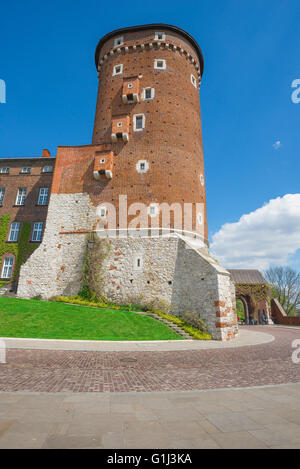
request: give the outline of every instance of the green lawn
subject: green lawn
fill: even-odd
[[[164,324],[159,322],[152,318],[124,310],[100,309],[82,306],[76,306],[60,303],[44,301],[9,298],[1,297],[0,302],[0,337],[38,338],[53,339],[100,340],[179,340],[183,338]]]

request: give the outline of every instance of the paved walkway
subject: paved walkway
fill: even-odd
[[[104,394],[66,393],[52,394],[0,393],[0,448],[139,448],[164,448],[168,449],[207,448],[300,448],[300,384],[273,387],[211,391],[181,392]]]
[[[274,336],[270,333],[263,332],[254,328],[250,330],[240,328],[239,336],[235,340],[228,342],[215,341],[211,340],[207,341],[187,340],[155,341],[95,341],[73,340],[59,340],[37,339],[7,338],[0,338],[0,340],[4,340],[7,348],[12,349],[51,350],[66,350],[89,351],[98,351],[102,352],[109,351],[164,351],[187,350],[217,349],[232,348],[261,344],[270,342],[274,340]]]
[[[300,383],[300,366],[292,363],[292,342],[300,337],[300,329],[295,329],[265,326],[252,328],[247,327],[241,329],[263,333],[269,332],[276,339],[271,342],[253,346],[236,347],[230,348],[226,345],[218,349],[152,351],[127,351],[109,352],[61,350],[45,350],[9,349],[7,353],[7,363],[0,365],[0,391],[64,392],[144,392],[187,391],[293,383]]]

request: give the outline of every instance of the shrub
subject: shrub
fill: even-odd
[[[38,295],[37,295],[31,298],[34,300],[42,300],[42,296],[40,294]]]
[[[211,335],[205,332],[199,330],[191,326],[185,326],[187,325],[183,326],[183,330],[191,335],[192,335],[195,340],[210,340],[212,339]]]
[[[207,331],[207,327],[204,321],[194,312],[187,312],[182,315],[182,319],[186,324],[191,326],[201,331],[206,333]]]
[[[155,310],[159,311],[163,313],[170,314],[172,311],[171,307],[168,303],[163,300],[158,299],[154,299],[149,303],[147,303],[147,307],[149,311],[150,310],[154,312]]]
[[[58,302],[68,303],[78,305],[84,306],[88,306],[102,308],[107,308],[112,309],[119,310],[122,308],[119,306],[111,303],[103,302],[99,301],[101,300],[94,301],[85,299],[78,295],[76,296],[69,296],[71,297],[62,296],[54,297],[50,299],[51,301]]]
[[[78,296],[85,300],[92,301],[98,301],[98,299],[97,294],[93,291],[92,291],[88,285],[83,285],[81,290],[78,294]]]

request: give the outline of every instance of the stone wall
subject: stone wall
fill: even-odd
[[[170,235],[169,237],[145,238],[108,238],[111,248],[102,268],[106,294],[109,299],[120,303],[139,299],[147,303],[159,298],[171,305],[174,312],[195,311],[206,321],[209,330],[215,339],[227,340],[233,337],[237,332],[234,295],[234,288],[230,280],[230,275],[209,256],[194,247],[188,239],[178,235]],[[81,287],[82,267],[86,244],[86,235],[95,224],[96,217],[95,208],[86,194],[52,194],[49,207],[47,223],[43,242],[21,269],[18,291],[18,296],[28,298],[39,295],[46,299],[52,296],[77,294]]]
[[[271,302],[271,308],[272,318],[275,324],[278,324],[292,326],[300,326],[300,317],[292,316],[287,316],[287,315],[278,300],[273,298]]]
[[[18,288],[18,296],[28,298],[39,295],[46,299],[52,296],[77,294],[80,289],[81,283],[81,272],[85,249],[85,241],[86,233],[91,230],[95,219],[95,208],[91,203],[88,194],[52,194],[50,199],[47,222],[42,243],[21,269]]]
[[[173,311],[177,313],[191,311],[198,313],[205,321],[213,338],[225,340],[233,338],[237,333],[237,327],[234,286],[230,280],[230,275],[209,256],[204,254],[190,245],[189,240],[183,238],[178,235],[168,238],[142,238],[108,239],[111,249],[104,266],[105,290],[107,297],[116,302],[133,301],[150,302],[156,299],[161,299],[171,305]]]

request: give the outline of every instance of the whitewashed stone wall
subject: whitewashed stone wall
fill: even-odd
[[[208,255],[194,247],[189,240],[178,235],[173,235],[168,238],[107,238],[111,246],[109,254],[101,268],[105,283],[105,292],[108,298],[117,302],[128,302],[138,298],[146,304],[158,298],[168,303],[176,313],[191,311],[198,313],[205,321],[214,339],[221,340],[228,340],[234,337],[237,332],[234,287],[230,280],[229,273],[225,270]],[[96,221],[96,210],[87,194],[51,194],[46,227],[42,243],[21,269],[18,291],[18,296],[28,298],[39,295],[46,299],[52,296],[77,294],[81,287],[82,266],[86,243],[86,233],[92,229]],[[74,234],[78,229],[82,232]]]
[[[173,311],[177,313],[191,311],[198,313],[205,321],[214,339],[225,340],[233,338],[237,332],[235,306],[234,287],[230,280],[229,274],[210,257],[190,246],[188,241],[176,235],[170,238],[144,238],[110,239],[111,249],[103,270],[105,274],[105,292],[108,298],[114,301],[119,302],[139,300],[146,303],[159,298],[171,305]],[[137,259],[140,259],[141,267],[137,266]],[[219,312],[221,317],[216,317]]]
[[[42,243],[34,252],[21,268],[17,294],[24,298],[31,298],[39,294],[45,299],[59,295],[70,295],[76,293],[80,290],[82,265],[85,251],[85,230],[91,230],[95,220],[95,207],[91,204],[90,197],[86,194],[51,194],[46,225]],[[59,234],[63,232],[72,232],[83,229],[83,234]]]

